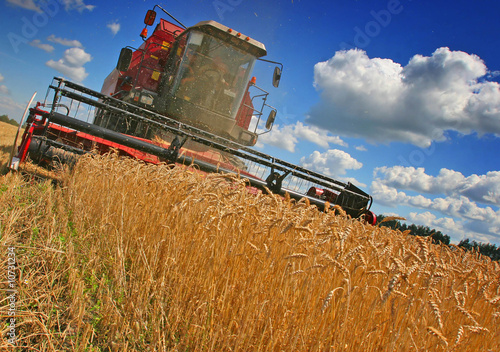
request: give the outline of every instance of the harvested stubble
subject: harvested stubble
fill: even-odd
[[[24,345],[42,349],[134,350],[223,351],[479,351],[499,350],[500,274],[499,265],[476,254],[442,246],[383,227],[375,227],[332,213],[321,213],[305,202],[295,202],[275,196],[247,193],[244,182],[234,177],[215,174],[203,176],[185,169],[146,165],[129,159],[121,160],[112,156],[81,159],[71,174],[64,175],[64,187],[55,189],[47,184],[29,186],[14,175],[3,177],[2,242],[16,243],[22,275],[18,302],[22,315],[18,335]]]

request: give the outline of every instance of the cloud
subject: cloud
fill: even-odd
[[[406,217],[408,223],[412,223],[418,225],[426,226],[432,229],[435,229],[445,234],[452,233],[461,238],[463,238],[465,233],[463,226],[463,222],[447,217],[438,218],[437,216],[429,212],[419,213],[414,212],[410,212]]]
[[[3,94],[10,94],[10,92],[8,88],[4,85],[0,85],[0,93]],[[4,79],[4,77],[1,73],[0,75],[0,81],[1,83]]]
[[[332,135],[327,131],[315,126],[307,125],[299,121],[294,124],[281,126],[277,124],[274,125],[272,131],[259,137],[259,145],[265,144],[272,145],[291,152],[295,152],[295,147],[299,140],[306,140],[326,149],[330,148],[330,144],[340,145],[346,147],[347,145],[340,137]]]
[[[95,8],[95,5],[88,5],[82,0],[57,0],[60,4],[64,5],[66,11],[75,10],[81,13],[86,10],[91,11]],[[43,12],[41,8],[36,4],[40,1],[35,2],[34,0],[7,0],[9,4],[16,6],[29,10],[35,11],[41,13]]]
[[[463,196],[450,197],[429,199],[421,195],[413,196],[409,195],[383,183],[379,179],[375,179],[371,185],[371,193],[375,203],[392,207],[401,206],[417,207],[418,208],[438,212],[444,215],[457,219],[462,219],[464,228],[474,232],[486,236],[491,239],[494,235],[497,243],[500,241],[500,210],[495,211],[492,207],[481,207],[467,197]],[[447,233],[458,233],[451,228]],[[425,226],[430,226],[428,222]]]
[[[359,151],[367,151],[366,147],[365,147],[362,145],[358,146],[356,146],[355,149]]]
[[[334,177],[346,174],[346,170],[354,170],[359,169],[364,165],[352,157],[352,156],[345,152],[337,149],[330,149],[323,153],[315,151],[307,157],[303,157],[299,160],[302,166],[322,174]]]
[[[458,222],[451,218],[437,218],[437,216],[429,212],[419,213],[412,212],[407,215],[407,220],[417,224],[421,224],[425,226],[434,227],[438,226],[439,227],[443,227],[449,229],[456,228],[460,226]]]
[[[494,219],[496,212],[490,207],[480,207],[473,201],[466,197],[461,195],[457,196],[449,196],[445,198],[437,198],[431,199],[420,195],[412,196],[400,191],[393,187],[385,184],[379,179],[373,179],[371,186],[372,195],[375,201],[380,204],[393,207],[401,205],[418,207],[424,209],[435,210],[447,215],[477,220],[489,220]]]
[[[80,41],[61,38],[57,37],[53,34],[51,34],[51,35],[47,37],[47,40],[55,43],[63,45],[63,46],[74,47],[82,48],[83,46]]]
[[[436,210],[444,214],[447,214],[451,216],[465,218],[472,220],[485,221],[489,222],[496,221],[496,217],[500,215],[495,212],[491,207],[479,207],[477,204],[466,197],[462,196],[456,198],[449,197],[443,198],[435,198],[430,204],[429,208]]]
[[[121,27],[120,23],[116,22],[110,23],[107,26],[111,31],[113,35],[116,35],[119,31]]]
[[[296,136],[300,139],[306,140],[310,142],[314,143],[326,149],[329,148],[330,144],[333,144],[342,146],[347,147],[347,143],[344,142],[340,137],[336,136],[330,135],[328,131],[322,129],[315,126],[306,125],[299,121],[297,121],[294,127],[294,132]]]
[[[7,0],[7,3],[16,6],[26,9],[38,12],[42,12],[42,10],[35,4],[34,0]]]
[[[429,212],[420,213],[412,212],[406,216],[407,222],[428,227],[440,231],[444,234],[450,235],[452,241],[457,242],[466,238],[480,242],[485,243],[498,241],[500,237],[495,235],[486,234],[482,233],[480,228],[476,228],[476,231],[470,229],[471,225],[466,222],[447,217],[439,217]]]
[[[17,119],[18,122],[21,119],[22,115],[27,103],[21,104],[13,100],[12,97],[4,95],[0,95],[0,111],[2,111],[2,114],[6,114],[11,118]]]
[[[464,196],[474,201],[486,204],[500,206],[500,171],[490,171],[484,175],[478,175],[474,174],[466,177],[460,172],[443,168],[439,172],[438,176],[431,176],[426,174],[424,168],[420,168],[397,166],[392,167],[379,167],[374,170],[374,177],[380,177],[379,182],[391,187],[419,192],[419,193],[442,194],[455,197]]]
[[[293,125],[286,125],[281,129],[279,124],[275,124],[271,132],[259,136],[257,147],[261,147],[265,144],[270,145],[286,150],[290,152],[295,152],[295,147],[298,142],[297,138],[294,134],[294,130]]]
[[[395,141],[411,143],[423,147],[429,146],[432,142],[446,140],[445,131],[453,130],[463,134],[468,134],[475,131],[481,134],[492,133],[500,137],[500,85],[496,82],[484,81],[485,76],[488,72],[484,62],[477,56],[443,47],[436,50],[430,57],[415,55],[405,67],[389,59],[374,58],[370,59],[364,51],[357,49],[337,52],[330,60],[316,64],[314,68],[314,84],[321,93],[321,101],[312,108],[306,122],[349,136],[365,138],[372,142],[386,143]]]
[[[36,47],[45,51],[49,53],[53,52],[54,48],[52,45],[42,43],[39,39],[35,39],[29,43],[31,46]]]
[[[395,188],[388,186],[376,179],[377,180],[372,181],[371,188],[371,194],[375,202],[382,205],[392,207],[396,207],[399,205],[405,205],[409,203],[409,198],[404,192],[400,192]]]
[[[52,68],[72,79],[78,82],[83,81],[88,75],[83,66],[86,63],[92,60],[91,54],[86,53],[82,48],[70,48],[65,51],[62,58],[57,61],[49,60],[46,64],[47,66]]]
[[[86,10],[91,11],[97,6],[93,5],[89,5],[85,4],[83,0],[58,0],[65,6],[65,10],[68,11],[72,10],[76,10],[81,13],[82,12]]]

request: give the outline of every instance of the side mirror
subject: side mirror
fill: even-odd
[[[271,130],[272,127],[275,121],[276,114],[277,114],[276,110],[271,110],[267,119],[265,126],[267,130]]]
[[[282,73],[280,68],[279,67],[275,67],[273,77],[273,86],[277,88],[279,85],[281,77],[281,73]]]
[[[152,10],[148,10],[144,20],[145,25],[150,26],[154,23],[156,16],[156,12]]]
[[[131,63],[132,57],[132,50],[129,48],[122,48],[120,54],[116,67],[117,71],[128,71],[129,68]]]

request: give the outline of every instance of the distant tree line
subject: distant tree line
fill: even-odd
[[[16,126],[16,127],[19,126],[19,123],[13,119],[10,119],[7,114],[6,116],[4,113],[4,115],[0,115],[0,122],[3,122]]]
[[[500,260],[500,248],[495,245],[491,244],[487,244],[479,242],[473,241],[471,243],[469,239],[466,239],[459,242],[458,246],[467,250],[471,250],[476,251],[491,258],[491,259],[496,261]]]
[[[390,220],[385,222],[381,222],[388,217],[382,215],[377,215],[377,225],[388,227],[402,231],[410,230],[409,234],[414,236],[431,237],[433,242],[437,244],[441,243],[446,245],[450,245],[450,237],[435,229],[431,229],[427,226],[418,225],[402,223],[398,220]],[[483,255],[490,257],[493,260],[500,260],[500,248],[495,245],[472,241],[472,243],[469,239],[465,239],[459,242],[458,246],[466,250],[478,252]]]

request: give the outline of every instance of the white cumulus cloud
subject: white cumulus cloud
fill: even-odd
[[[49,53],[53,52],[54,48],[53,46],[49,44],[43,43],[38,39],[36,39],[28,43],[32,46],[38,48],[45,51]]]
[[[420,193],[437,194],[443,194],[455,197],[464,196],[474,201],[485,204],[500,206],[500,171],[490,171],[484,175],[479,175],[473,174],[466,177],[460,172],[443,168],[440,170],[437,176],[431,176],[425,173],[425,169],[411,167],[395,166],[393,167],[379,167],[374,170],[374,176],[378,178],[380,182],[388,186],[396,188],[415,191]]]
[[[7,0],[7,3],[16,6],[26,9],[38,12],[42,12],[41,10],[37,5],[34,0]]]
[[[373,142],[385,143],[394,141],[407,142],[423,147],[429,146],[433,141],[441,141],[445,139],[445,131],[452,130],[465,134],[476,132],[480,134],[492,133],[500,137],[500,85],[496,82],[485,81],[484,77],[488,72],[486,65],[478,56],[444,47],[438,49],[430,56],[415,55],[405,67],[389,59],[369,58],[364,51],[357,49],[337,52],[330,60],[316,64],[314,70],[314,84],[321,93],[321,101],[311,109],[307,122],[344,135],[365,138]]]
[[[57,61],[49,60],[46,64],[47,66],[52,68],[72,79],[78,82],[83,81],[88,75],[83,65],[88,62],[92,59],[91,55],[87,53],[81,48],[70,48],[65,51],[62,58]]]
[[[21,119],[24,108],[25,109],[27,102],[23,104],[19,103],[12,99],[12,97],[5,95],[0,95],[0,111],[2,111],[2,114],[6,114],[11,118],[18,119],[18,121]]]
[[[298,142],[298,140],[294,133],[293,125],[286,125],[281,128],[279,124],[275,124],[271,132],[261,135],[258,140],[257,147],[261,147],[265,144],[271,145],[286,150],[290,152],[295,152],[295,147]]]
[[[76,10],[81,13],[82,12],[86,10],[91,11],[97,6],[93,5],[88,5],[82,0],[58,0],[60,1],[64,4],[66,12],[67,11],[72,10]]]
[[[95,5],[88,5],[82,0],[57,0],[64,6],[66,11],[75,10],[81,13],[86,10],[91,12],[95,7]],[[43,8],[43,2],[31,0],[6,0],[9,4],[20,7],[26,9],[38,12],[43,12],[39,5],[41,3]]]
[[[119,31],[121,27],[120,23],[116,22],[109,23],[107,26],[111,31],[113,35],[116,35]]]
[[[3,94],[10,94],[10,92],[6,85],[0,85],[0,93]],[[4,79],[4,77],[1,73],[0,75],[0,81],[1,83]]]
[[[272,145],[286,150],[291,152],[295,152],[296,144],[301,140],[309,141],[325,149],[329,148],[331,143],[332,144],[338,145],[346,147],[347,145],[340,137],[332,135],[327,131],[318,127],[305,124],[298,120],[295,124],[285,125],[282,127],[276,123],[271,131],[271,132],[264,134],[259,137],[259,145],[266,144]]]
[[[48,38],[47,36],[47,40],[55,43],[63,45],[63,46],[74,47],[82,48],[83,46],[80,41],[76,40],[72,40],[63,38],[57,37],[53,34],[51,34]]]
[[[301,165],[316,172],[334,177],[346,174],[346,170],[356,170],[361,168],[363,164],[355,159],[349,154],[343,151],[336,149],[330,149],[323,153],[315,151],[307,157],[302,157],[300,161]]]
[[[449,234],[453,242],[457,242],[463,239],[468,238],[475,241],[486,243],[494,241],[498,241],[499,237],[494,235],[489,235],[476,231],[466,222],[448,217],[439,217],[429,212],[420,213],[412,212],[406,216],[407,221],[418,225],[427,226],[430,228],[440,231],[444,234]],[[475,230],[481,231],[480,227]]]
[[[475,202],[466,197],[461,195],[430,199],[421,195],[413,196],[405,193],[385,184],[376,178],[371,185],[371,193],[375,203],[392,207],[401,206],[417,207],[418,208],[438,212],[446,216],[461,220],[464,228],[474,233],[477,239],[479,235],[487,237],[490,241],[494,238],[496,242],[500,242],[500,210],[495,210],[489,206],[481,207]],[[449,227],[448,234],[455,233],[460,233]],[[428,222],[425,226],[430,226]],[[468,235],[465,237],[472,237]]]
[[[340,137],[332,135],[326,130],[319,128],[315,126],[306,125],[299,121],[297,121],[294,127],[294,132],[297,138],[311,142],[326,149],[332,144],[347,147],[347,143],[344,142]]]

